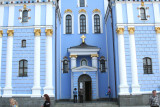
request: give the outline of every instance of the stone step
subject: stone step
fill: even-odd
[[[101,102],[87,103],[75,103],[67,102],[69,103],[65,102],[59,102],[61,103],[57,103],[56,102],[55,107],[119,107],[116,102]]]

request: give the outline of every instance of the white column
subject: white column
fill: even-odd
[[[160,26],[158,26],[156,25],[160,23],[160,15],[159,11],[160,13],[159,8],[159,3],[158,5],[155,1],[153,4],[154,12],[155,24],[155,28],[157,35],[156,33],[157,43],[158,56],[159,64],[159,72],[160,70]]]
[[[71,69],[76,67],[76,61],[77,55],[70,55],[71,61]]]
[[[52,64],[53,66],[52,57],[52,40],[53,30],[51,29],[46,29],[45,33],[46,31],[46,78],[44,90],[44,94],[48,94],[50,97],[54,97],[53,91],[54,93],[53,82],[53,76],[52,71],[53,73]]]
[[[135,41],[134,34],[135,28],[133,27],[129,27],[128,30],[130,35],[129,36],[130,49],[131,59],[131,65],[132,79],[132,95],[135,94],[133,95],[138,94],[140,94],[140,86],[138,82],[138,78],[137,67],[137,61],[135,60],[137,60],[136,56],[136,52]]]
[[[123,32],[124,34],[124,28],[117,28],[118,40],[118,53],[119,57],[118,55],[119,59],[119,76],[120,82],[119,91],[119,95],[129,95],[129,88],[127,83],[127,79],[126,66],[125,52],[124,41],[124,37]]]
[[[0,97],[1,95],[1,59],[2,55],[1,57],[2,53],[2,42],[3,30],[0,30]],[[3,19],[4,15],[4,6],[2,4],[0,7],[0,14],[1,12],[0,16],[1,20],[0,21],[0,26],[4,26],[3,25],[4,20],[3,22],[4,17]]]
[[[156,32],[157,34],[156,33],[157,45],[158,54],[159,66],[159,72],[160,70],[160,27],[155,27]]]
[[[32,89],[32,93],[31,97],[41,97],[41,93],[40,80],[40,36],[41,30],[39,29],[35,29],[34,32],[35,32],[34,45],[34,85]]]
[[[70,55],[71,61],[71,69],[76,68],[74,67],[76,67],[76,61],[77,55]],[[73,76],[72,69],[71,71],[71,99],[73,99]]]
[[[4,90],[3,97],[12,97],[12,60],[13,46],[13,35],[14,31],[12,30],[8,30],[7,33],[8,34],[7,41],[7,49],[6,64],[6,77],[5,86]]]
[[[12,61],[13,45],[13,38],[14,30],[12,29],[8,29],[7,34],[8,34],[7,41],[7,49],[6,64],[6,77],[5,86],[3,94],[3,97],[12,97]],[[8,26],[14,26],[14,5],[10,5],[9,8],[9,15],[8,22]]]
[[[98,54],[93,54],[91,55],[92,59],[92,67],[97,68],[97,60]]]
[[[1,95],[1,59],[2,55],[1,57],[2,53],[2,42],[3,30],[0,30],[0,97]]]

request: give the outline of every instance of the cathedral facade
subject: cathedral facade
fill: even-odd
[[[120,105],[136,105],[134,104],[145,105],[153,89],[159,92],[160,74],[159,76],[160,62],[160,24],[159,26],[160,18],[159,1],[138,1],[134,0],[128,1],[114,0],[116,1],[98,0],[34,0],[0,0],[0,93],[1,99],[9,98],[13,97],[18,98],[26,97],[31,99],[40,98],[43,94],[47,94],[55,100],[73,100],[73,90],[76,88],[78,92],[82,92],[84,101],[102,100],[107,99],[106,93],[109,86],[111,89],[111,98],[118,101]]]

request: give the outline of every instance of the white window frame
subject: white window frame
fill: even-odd
[[[30,13],[31,9],[25,8],[27,9],[21,8],[23,9],[19,9],[20,14],[19,19],[20,23],[28,23],[29,22],[29,18],[31,18]],[[22,22],[23,15],[23,11],[26,10],[28,11],[28,21],[26,22]]]
[[[82,58],[80,61],[80,66],[83,66],[81,64],[82,60],[86,60],[87,65],[85,66],[88,66],[88,60],[86,58]]]
[[[139,9],[139,15],[138,15],[140,20],[145,21],[149,20],[149,18],[150,16],[149,16],[149,13],[148,10],[150,9],[148,7],[140,5],[138,8]],[[144,8],[145,9],[146,20],[143,20],[141,19],[141,11],[140,11],[140,8]],[[149,17],[148,16],[149,16]]]
[[[77,6],[80,7],[80,0],[77,1]],[[88,5],[87,4],[87,0],[83,0],[85,1],[85,6],[83,7],[87,7]]]
[[[64,14],[63,19],[63,34],[66,34],[66,17],[67,15],[71,15],[72,19],[72,33],[70,34],[74,34],[74,15],[72,13],[68,12]]]
[[[78,14],[78,34],[80,34],[80,17],[81,15],[85,15],[86,17],[86,34],[88,34],[89,33],[88,28],[89,30],[88,21],[88,17],[87,13],[83,12],[82,12]]]
[[[63,74],[67,74],[65,73],[64,72],[63,65],[63,61],[66,60],[68,61],[68,72],[69,74],[70,70],[69,66],[70,68],[69,59],[64,59],[61,61],[62,67],[61,65],[62,69],[61,67],[62,73]]]
[[[94,15],[97,14],[100,16],[100,33],[103,33],[103,28],[102,17],[101,13],[97,12],[94,12],[92,15],[92,33],[97,34],[99,33],[95,33],[94,30]]]

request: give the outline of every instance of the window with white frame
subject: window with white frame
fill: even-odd
[[[94,33],[100,33],[100,16],[97,14],[95,14],[94,17]]]
[[[81,16],[80,14],[80,34],[86,34],[86,17],[83,13]]]
[[[87,7],[87,0],[78,0],[78,7]]]
[[[65,56],[63,59],[62,64],[63,62],[62,66],[63,64],[63,73],[68,73],[69,71],[69,61],[67,57]]]
[[[102,16],[99,9],[95,9],[93,10],[92,19],[92,33],[95,33],[100,34],[98,33],[103,33],[102,19]]]
[[[20,18],[19,16],[18,18],[21,24],[22,23],[29,22],[29,19],[31,19],[30,14],[31,9],[28,9],[26,5],[25,6],[24,4],[23,9],[19,9],[20,14]]]
[[[87,15],[85,10],[83,9],[82,8],[82,12],[79,12],[78,17],[78,34],[87,34],[88,32],[88,15]],[[80,11],[81,11],[81,10],[80,9]]]
[[[81,66],[87,66],[87,60],[86,59],[82,59],[81,62]]]
[[[140,6],[136,8],[139,10],[139,15],[138,16],[140,20],[149,20],[150,16],[148,13],[149,7],[144,6],[146,5],[141,6],[143,5]]]
[[[65,12],[63,20],[63,30],[64,34],[73,34],[74,32],[74,17],[72,13],[72,10],[68,9],[66,10],[65,11]]]
[[[22,15],[22,22],[28,22],[28,10],[23,10]]]
[[[72,34],[72,19],[71,15],[67,15],[66,18],[66,34]]]
[[[141,7],[140,10],[141,20],[146,20],[146,13],[145,8]]]

